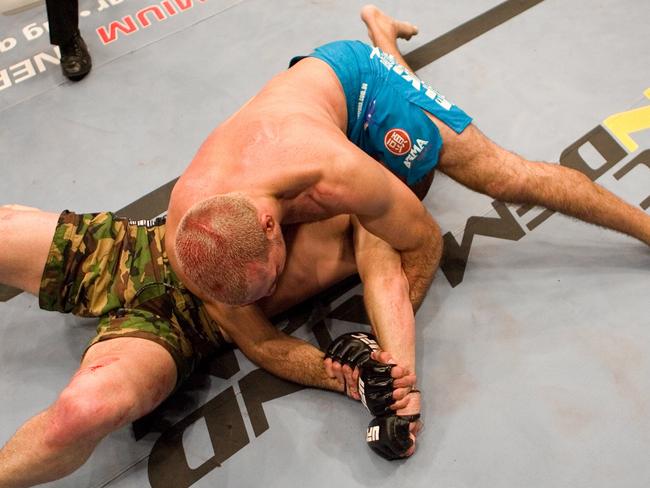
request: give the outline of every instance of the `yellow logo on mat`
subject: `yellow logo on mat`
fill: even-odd
[[[625,147],[630,153],[638,149],[638,145],[630,135],[632,133],[647,129],[650,129],[650,105],[647,106],[615,114],[605,119],[603,125],[609,129],[612,133]],[[646,98],[650,99],[650,87],[643,92]]]

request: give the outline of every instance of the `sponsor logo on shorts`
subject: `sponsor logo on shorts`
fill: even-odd
[[[364,82],[361,86],[358,102],[357,107],[357,117],[358,119],[361,114],[364,100],[365,100],[368,84]]]
[[[424,89],[424,95],[434,101],[445,110],[450,111],[453,105],[440,94],[427,84],[422,81],[414,74],[409,71],[395,60],[394,56],[384,52],[375,46],[370,54],[370,59],[378,58],[382,66],[412,85],[413,89],[420,92]]]
[[[425,146],[428,145],[429,141],[420,139],[416,139],[416,143],[410,151],[408,156],[405,158],[404,163],[405,166],[410,169],[413,162],[422,152]]]
[[[397,128],[393,128],[386,133],[384,140],[385,147],[393,154],[397,156],[403,156],[411,151],[412,145],[410,137],[405,130]]]

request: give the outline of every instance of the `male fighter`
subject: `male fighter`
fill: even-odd
[[[244,308],[246,313],[232,318],[188,292],[170,264],[165,251],[166,228],[163,219],[137,225],[108,213],[78,215],[66,212],[59,215],[27,207],[7,206],[0,208],[0,282],[36,294],[43,309],[99,318],[98,333],[85,352],[80,368],[52,406],[25,423],[0,451],[0,488],[25,487],[61,478],[83,464],[103,437],[153,410],[188,376],[198,361],[215,351],[225,341],[234,341],[249,359],[278,376],[310,386],[339,391],[359,400],[356,382],[349,378],[366,377],[366,404],[379,417],[372,422],[381,429],[381,438],[369,442],[371,448],[387,459],[412,455],[418,427],[419,395],[411,390],[416,378],[413,373],[399,366],[386,366],[391,359],[387,352],[373,352],[374,362],[368,359],[372,349],[363,335],[336,338],[328,351],[327,371],[323,353],[311,344],[286,335],[266,319],[359,271],[364,283],[367,307],[373,325],[386,324],[413,330],[414,315],[399,257],[391,247],[370,235],[358,236],[355,230],[360,227],[353,217],[343,215],[324,221],[287,227],[286,231],[287,261],[274,294]],[[341,371],[340,363],[346,363],[348,382]]]
[[[274,77],[262,91],[211,133],[175,186],[169,207],[166,246],[169,260],[187,287],[216,309],[244,324],[249,311],[245,305],[273,292],[283,268],[285,252],[281,224],[313,221],[340,214],[354,214],[363,228],[356,233],[362,238],[379,237],[399,253],[412,304],[417,309],[431,281],[430,269],[439,266],[441,240],[439,228],[418,199],[425,196],[437,168],[464,185],[503,201],[538,205],[631,235],[650,245],[650,217],[589,180],[585,175],[559,165],[525,160],[490,141],[472,124],[469,116],[415,76],[397,50],[397,38],[409,38],[418,32],[410,23],[396,21],[373,6],[365,6],[360,13],[375,48],[359,42],[336,42],[322,46],[306,58],[295,58],[290,69]],[[413,327],[379,322],[375,326],[382,346],[402,367],[414,371],[415,344]],[[328,363],[328,373],[350,379],[350,368]]]
[[[416,274],[419,267],[436,260],[429,252],[440,238],[438,228],[414,194],[424,197],[436,168],[472,189],[502,201],[537,205],[628,234],[650,245],[650,217],[640,209],[626,203],[579,172],[559,165],[527,160],[494,144],[473,125],[470,117],[413,74],[398,51],[396,38],[409,38],[418,31],[409,23],[396,21],[371,5],[360,12],[375,48],[359,42],[341,41],[322,46],[306,58],[295,58],[290,69],[274,77],[261,92],[212,132],[175,186],[169,208],[167,251],[170,259],[189,288],[211,301],[239,305],[251,302],[270,292],[282,267],[284,253],[280,224],[316,220],[343,213],[356,215],[364,228],[385,241],[400,253],[414,303],[418,303],[430,283]],[[384,346],[395,356],[400,352],[389,344]],[[227,275],[216,271],[225,267],[233,271]]]

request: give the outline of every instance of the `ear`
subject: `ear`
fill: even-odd
[[[267,214],[263,216],[263,228],[268,237],[274,234],[276,226],[277,225],[274,219],[271,215]]]

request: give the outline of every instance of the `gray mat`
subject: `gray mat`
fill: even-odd
[[[370,419],[358,404],[331,393],[295,388],[260,372],[238,352],[224,353],[158,413],[107,438],[82,470],[52,487],[217,486],[316,486],[565,487],[646,487],[650,481],[647,454],[650,444],[650,339],[648,313],[650,250],[631,239],[535,209],[502,206],[439,175],[425,204],[442,225],[448,256],[418,316],[418,370],[424,397],[425,428],[414,459],[388,464],[365,447],[365,426]],[[65,208],[81,211],[128,208],[156,213],[164,201],[163,191],[137,208],[129,205],[177,177],[209,131],[252,95],[293,56],[334,38],[365,38],[357,14],[362,2],[289,0],[195,1],[189,9],[104,45],[96,29],[130,16],[153,3],[125,0],[100,11],[98,2],[82,1],[82,28],[96,63],[91,76],[76,85],[63,80],[57,65],[0,91],[0,203],[16,202],[54,210]],[[640,129],[630,134],[639,147],[626,147],[624,136],[605,123],[612,115],[649,106],[650,65],[646,64],[650,8],[637,0],[545,0],[421,68],[418,74],[474,116],[478,126],[499,143],[525,155],[579,167],[603,185],[639,206],[650,198],[650,120],[640,115]],[[40,312],[34,299],[22,294],[0,305],[0,443],[7,439],[25,419],[46,407],[66,384],[94,328],[94,322]],[[404,51],[420,48],[500,4],[496,1],[418,2],[379,2],[395,16],[417,21],[421,32]],[[323,298],[279,325],[312,342],[363,326],[357,297],[361,290],[354,288]],[[0,70],[21,71],[14,66],[50,49],[45,35],[28,43],[21,32],[25,25],[45,22],[44,7],[38,6],[13,15],[0,15],[0,41],[15,36],[16,47],[0,54]]]

